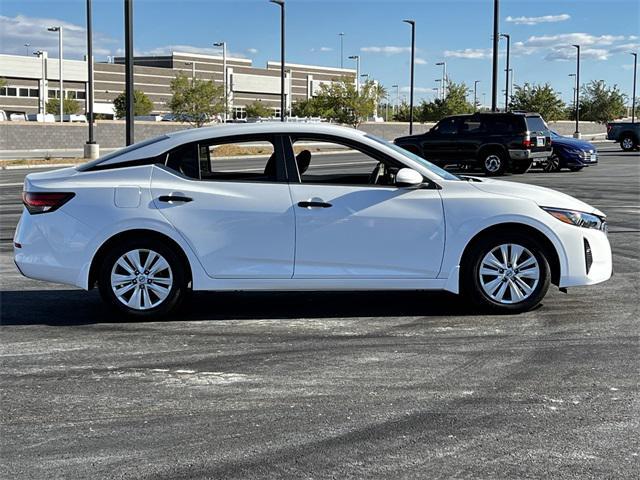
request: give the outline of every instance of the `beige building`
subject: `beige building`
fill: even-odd
[[[15,113],[33,114],[42,112],[46,99],[59,97],[59,64],[57,58],[48,58],[46,54],[35,57],[12,55],[0,55],[0,78],[6,79],[6,85],[0,89],[0,108],[8,114]],[[223,85],[223,57],[188,53],[174,52],[170,55],[139,57],[134,58],[134,78],[135,88],[144,92],[154,103],[154,114],[168,113],[167,103],[171,96],[170,83],[179,72],[201,79],[211,80],[218,85]],[[280,114],[280,63],[269,61],[265,68],[254,67],[250,59],[226,57],[229,113],[230,118],[246,118],[245,107],[257,100],[272,108],[275,116]],[[296,101],[309,98],[317,92],[321,84],[334,81],[346,76],[355,80],[356,70],[286,63],[285,87],[287,110]],[[124,89],[124,58],[116,57],[112,63],[98,62],[94,64],[94,112],[111,117],[114,111],[112,102]],[[63,85],[65,97],[79,100],[84,111],[87,92],[87,66],[85,61],[63,60]]]

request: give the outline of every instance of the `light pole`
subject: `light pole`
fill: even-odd
[[[88,119],[88,140],[84,148],[84,157],[88,159],[94,159],[99,157],[99,146],[96,144],[94,136],[94,83],[93,52],[92,29],[92,0],[87,0],[86,5],[87,27],[86,25],[87,35],[87,75],[88,85],[87,94],[85,97],[85,103]]]
[[[282,123],[285,121],[285,110],[286,106],[285,97],[285,0],[268,0],[272,3],[279,5],[281,10],[281,56],[280,60],[281,66],[281,110],[280,115]]]
[[[31,45],[30,43],[26,43],[25,42],[24,47],[26,47],[26,55],[28,56],[30,55],[30,51],[29,48]]]
[[[64,114],[64,94],[63,71],[63,28],[59,26],[48,27],[48,31],[54,32],[58,32],[59,48],[59,106],[60,122],[62,123],[64,120],[63,116]]]
[[[475,80],[474,83],[474,111],[477,110],[478,106],[477,101],[477,86],[479,82],[480,84],[480,80]]]
[[[576,94],[575,117],[575,129],[574,138],[580,138],[579,125],[579,118],[580,98],[580,94],[579,90],[580,86],[580,45],[574,44],[573,47],[577,48],[576,65]]]
[[[410,78],[410,85],[409,126],[409,134],[411,135],[413,132],[413,121],[414,85],[414,78],[415,56],[415,20],[406,19],[402,21],[411,26],[411,55]]]
[[[498,81],[498,53],[499,31],[499,0],[494,0],[494,8],[493,31],[493,55],[492,78],[492,101],[491,110],[495,112],[497,109]]]
[[[360,56],[358,55],[352,55],[354,56],[349,56],[348,59],[355,60],[356,62],[356,82],[355,80],[356,86],[356,91],[359,95],[360,88],[359,88],[360,68]]]
[[[361,78],[365,78],[366,80],[364,82],[365,84],[368,83],[370,75],[367,73],[363,74],[360,75]]]
[[[439,62],[434,65],[438,66],[442,66],[443,67],[442,80],[442,99],[445,100],[446,98],[446,88],[447,82],[446,65],[446,61],[442,61],[444,62]]]
[[[339,35],[340,43],[340,60],[339,64],[341,69],[345,67],[344,66],[343,59],[344,59],[343,54],[344,48],[343,50],[344,42],[344,37],[345,33],[343,32],[341,32],[337,35]]]
[[[195,80],[195,62],[191,61],[187,61],[183,63],[187,66],[191,66],[192,73],[191,78],[192,76],[192,86]]]
[[[438,96],[441,100],[443,99],[442,90],[442,79],[435,79],[435,81],[438,85]]]
[[[134,76],[133,23],[133,8],[132,4],[133,0],[125,0],[124,5],[125,39],[125,115],[126,122],[125,133],[127,146],[134,143],[134,86]]]
[[[39,111],[43,116],[43,120],[46,113],[46,105],[48,93],[47,92],[47,62],[48,56],[47,51],[39,50],[32,53],[41,59],[41,71],[42,75],[41,80],[42,83],[39,89]]]
[[[572,105],[575,110],[576,98],[576,89],[577,91],[576,85],[576,81],[575,79],[576,75],[575,73],[571,73],[567,75],[570,77],[573,77],[573,83],[572,90],[573,94],[572,99]]]
[[[217,42],[213,44],[216,47],[222,47],[223,59],[223,78],[224,100],[224,111],[223,120],[225,124],[227,122],[228,110],[228,93],[227,70],[227,45],[225,41]]]
[[[397,113],[399,110],[399,104],[400,100],[399,95],[399,85],[397,84],[395,85],[391,85],[393,86],[391,87],[396,89],[396,107],[395,112]]]
[[[635,106],[636,90],[636,86],[637,64],[637,53],[635,52],[630,52],[632,53],[630,54],[634,56],[633,77],[632,100],[632,123],[635,123]]]
[[[505,83],[505,112],[509,111],[508,110],[509,90],[510,84],[509,80],[510,74],[510,70],[509,66],[510,60],[510,34],[500,34],[500,38],[501,37],[505,38],[507,42],[506,53],[506,65],[505,70],[506,74]]]

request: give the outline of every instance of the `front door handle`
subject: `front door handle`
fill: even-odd
[[[162,202],[183,202],[185,203],[193,201],[193,199],[189,197],[184,196],[170,195],[159,196],[158,200]]]
[[[332,207],[332,204],[324,202],[318,201],[302,201],[298,203],[298,206],[302,208],[328,208]]]

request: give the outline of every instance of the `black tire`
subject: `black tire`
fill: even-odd
[[[526,161],[521,161],[517,163],[512,162],[511,171],[512,173],[517,174],[523,174],[527,172],[531,167],[533,162],[532,160],[524,160]]]
[[[501,233],[499,234],[485,237],[476,242],[465,255],[462,267],[462,293],[475,304],[484,309],[497,313],[518,313],[528,311],[536,307],[547,293],[551,280],[550,269],[545,250],[535,239],[523,234],[513,233]],[[532,279],[525,279],[528,286],[533,289],[527,298],[521,301],[513,302],[511,290],[511,282],[508,277],[506,280],[497,277],[509,276],[514,272],[507,272],[503,275],[499,272],[494,276],[481,276],[480,273],[483,259],[490,252],[504,244],[518,245],[525,248],[537,261],[539,276],[535,287]],[[502,302],[490,297],[484,290],[481,281],[488,283],[493,280],[500,280],[496,287],[498,292],[502,287],[502,283],[506,283]],[[529,257],[528,252],[524,258],[523,264]]]
[[[98,275],[98,286],[102,299],[113,308],[127,315],[140,318],[161,317],[175,311],[181,304],[188,290],[189,281],[183,259],[172,249],[159,239],[132,238],[117,244],[104,256]],[[155,252],[167,261],[169,268],[158,274],[170,278],[171,282],[168,294],[162,301],[152,288],[161,286],[160,279],[152,286],[147,285],[152,276],[146,277],[145,272],[139,272],[134,275],[124,271],[123,267],[115,267],[116,263],[123,255],[136,250],[143,251],[140,255],[141,263],[144,263],[147,257],[143,258],[145,252]],[[143,309],[136,309],[126,305],[118,298],[111,285],[112,274],[118,271],[125,275],[130,275],[137,277],[129,283],[135,284],[132,290],[132,295],[139,289],[148,289],[146,294],[152,303]],[[146,280],[139,281],[139,274],[143,274]],[[125,287],[130,285],[127,283],[122,283]],[[128,267],[132,267],[131,263],[127,263]],[[153,301],[159,302],[154,306]]]
[[[485,150],[480,153],[479,158],[479,162],[482,169],[486,176],[502,176],[506,171],[508,162],[506,154],[502,151],[498,150]]]
[[[626,135],[622,137],[620,141],[620,145],[623,151],[627,152],[635,150],[638,146],[638,143],[636,139],[631,135]]]
[[[580,171],[585,167],[581,166],[573,166],[568,169],[572,172],[578,172]]]
[[[557,172],[561,170],[560,163],[560,159],[557,154],[556,155],[555,153],[551,155],[543,165],[543,171],[551,173],[552,172]]]

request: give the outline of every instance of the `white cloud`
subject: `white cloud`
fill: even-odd
[[[429,94],[431,93],[436,94],[437,92],[436,93],[437,87],[435,91],[434,88],[424,87],[414,87],[414,93],[423,94]],[[401,86],[400,88],[400,92],[403,93],[410,93],[410,86]]]
[[[463,50],[444,50],[444,56],[446,57],[466,59],[484,59],[491,58],[492,54],[492,49],[476,49],[468,48]]]
[[[254,48],[249,48],[248,47],[247,52],[253,55],[257,54],[259,51],[258,49]]]
[[[428,63],[425,59],[418,57],[416,57],[415,60],[415,64],[418,65],[426,65]]]
[[[333,50],[332,48],[328,47],[320,47],[319,51],[320,50],[322,52],[329,52]]]
[[[223,55],[222,48],[214,47],[199,47],[190,45],[170,44],[172,45],[167,45],[144,50],[135,50],[134,54],[137,56],[148,56],[169,55],[173,52],[189,53],[196,54],[219,56]],[[231,52],[227,52],[227,56],[235,58],[247,58],[243,53]]]
[[[52,26],[61,26],[63,30],[64,54],[65,58],[82,58],[86,53],[86,32],[83,26],[78,25],[55,18],[31,17],[20,15],[13,17],[4,16],[0,15],[0,31],[2,35],[1,49],[4,53],[25,55],[26,51],[25,43],[29,43],[31,51],[39,49],[47,51],[50,57],[58,56],[58,34],[46,30]],[[119,41],[98,32],[94,32],[94,56],[109,56],[117,46]]]
[[[370,46],[368,47],[362,47],[360,50],[367,53],[380,53],[388,55],[392,55],[404,53],[411,52],[411,47],[391,46]]]
[[[623,44],[618,44],[609,49],[610,54],[611,53],[624,53],[636,51],[640,48],[640,44],[638,43],[625,43]]]
[[[626,38],[621,35],[603,35],[597,36],[584,33],[568,33],[564,34],[537,36],[532,36],[527,39],[525,43],[526,46],[535,47],[553,47],[563,45],[579,44],[583,46],[600,45],[610,45],[616,42],[624,40]]]
[[[571,17],[567,14],[561,14],[557,15],[548,15],[536,17],[527,17],[523,16],[517,17],[513,17],[509,16],[505,18],[506,22],[524,25],[536,25],[542,23],[553,23],[565,21],[569,20]]]
[[[562,47],[556,47],[545,56],[545,60],[552,61],[559,60],[564,61],[576,59],[576,49],[570,46],[568,47],[564,46]],[[584,49],[581,49],[581,59],[606,60],[608,59],[610,53],[608,50],[600,48],[588,48]]]

